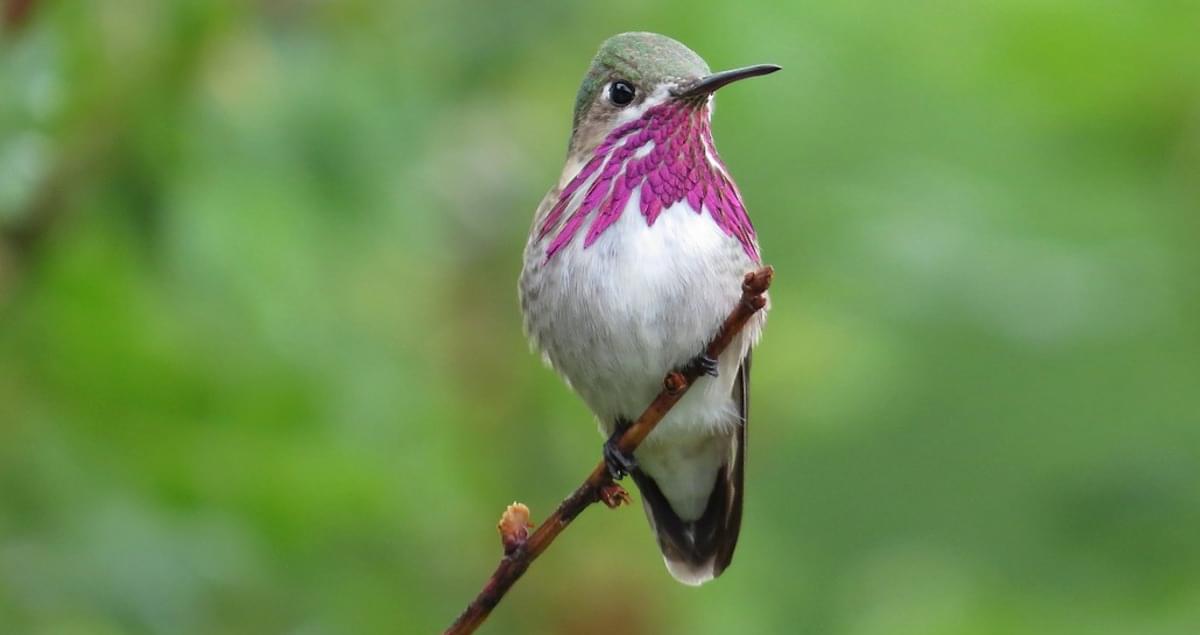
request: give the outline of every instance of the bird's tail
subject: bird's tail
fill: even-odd
[[[742,512],[744,461],[743,439],[741,435],[732,435],[729,441],[735,445],[729,459],[716,471],[714,484],[702,515],[695,520],[684,521],[675,511],[655,480],[643,471],[635,469],[632,475],[641,493],[646,514],[655,533],[668,570],[675,580],[695,587],[719,576],[731,562],[739,534]]]

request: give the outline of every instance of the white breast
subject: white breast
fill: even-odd
[[[738,300],[742,275],[755,266],[735,239],[725,234],[707,214],[696,214],[685,201],[665,210],[650,227],[640,212],[636,191],[619,219],[585,249],[582,230],[569,245],[546,262],[543,243],[530,243],[521,285],[528,332],[549,363],[566,378],[597,415],[606,434],[617,418],[635,419],[659,391],[664,374],[699,354]],[[714,429],[736,425],[737,415],[730,394],[737,367],[762,323],[758,319],[720,360],[719,378],[702,378],[647,440],[648,445],[679,435],[706,435]]]

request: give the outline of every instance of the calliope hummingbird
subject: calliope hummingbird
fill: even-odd
[[[713,74],[699,55],[670,37],[651,33],[622,33],[604,41],[584,77],[575,102],[572,134],[562,175],[537,208],[525,252],[519,287],[526,331],[534,346],[594,412],[605,437],[604,456],[614,476],[632,475],[671,576],[688,585],[698,585],[717,577],[729,565],[739,534],[743,503],[751,347],[758,341],[766,316],[760,311],[717,360],[704,357],[703,350],[740,298],[743,275],[761,265],[756,236],[732,177],[716,151],[710,127],[714,91],[734,81],[775,72],[779,66],[759,65]],[[697,363],[704,374],[630,457],[617,450],[614,439],[647,407],[662,388],[665,373]]]

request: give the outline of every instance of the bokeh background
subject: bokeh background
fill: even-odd
[[[777,280],[767,337],[756,358],[746,520],[735,564],[717,583],[691,590],[667,577],[640,509],[588,512],[532,569],[486,625],[488,633],[1197,634],[1200,622],[1200,2],[999,1],[986,3],[560,2],[175,1],[67,2],[7,0],[0,38],[0,633],[52,634],[428,633],[443,629],[481,585],[500,555],[493,524],[506,503],[519,498],[541,519],[596,461],[601,442],[582,404],[526,349],[514,287],[531,212],[561,170],[576,85],[599,41],[620,30],[653,29],[684,40],[717,68],[776,61],[785,72],[722,91],[715,118],[715,138],[743,191]]]

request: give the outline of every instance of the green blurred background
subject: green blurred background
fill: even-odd
[[[520,499],[541,519],[596,461],[601,442],[583,405],[526,348],[514,289],[531,212],[561,170],[576,85],[599,41],[620,30],[658,30],[685,41],[717,68],[774,61],[786,71],[722,91],[714,123],[717,141],[748,202],[767,260],[779,270],[770,324],[756,360],[746,519],[735,565],[714,585],[686,589],[667,576],[640,509],[588,512],[523,579],[486,625],[488,633],[1197,634],[1200,620],[1200,2],[997,1],[988,3],[560,2],[179,1],[62,2],[7,0],[0,42],[0,633],[54,633],[418,633],[440,631],[478,589],[500,556],[493,524],[506,503]]]

